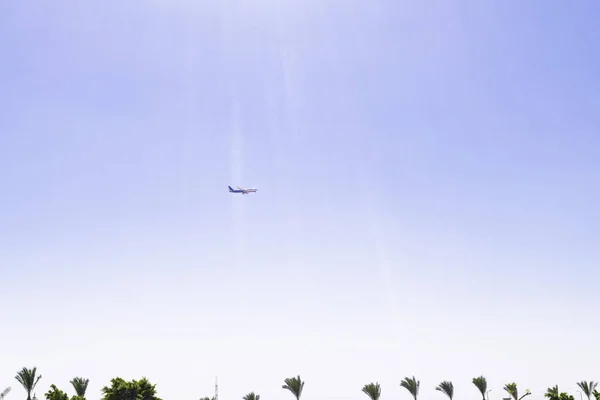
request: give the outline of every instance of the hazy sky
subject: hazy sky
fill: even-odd
[[[503,385],[514,380],[536,400],[554,383],[574,394],[576,380],[600,380],[597,313],[600,251],[600,55],[600,4],[597,0],[565,1],[243,0],[52,1],[2,0],[0,6],[0,299],[0,387],[13,386],[6,400],[24,400],[26,394],[13,377],[20,368],[37,366],[43,377],[36,392],[40,400],[52,383],[73,395],[69,380],[76,375],[90,378],[88,399],[95,400],[112,377],[149,378],[165,400],[192,400],[213,395],[215,375],[219,377],[220,399],[236,399],[253,390],[265,400],[293,398],[280,388],[285,377],[302,375],[305,400],[366,399],[360,390],[365,383],[380,381],[384,400],[409,400],[399,380],[414,375],[421,380],[422,400],[444,400],[433,388],[443,380],[454,380],[457,399],[480,399],[470,379],[483,373],[490,381],[490,400],[504,398]],[[227,185],[259,188],[250,196],[228,194]]]

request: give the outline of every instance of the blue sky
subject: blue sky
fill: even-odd
[[[599,328],[595,313],[600,213],[598,209],[600,103],[598,1],[409,2],[397,0],[171,1],[38,2],[7,0],[0,5],[0,250],[1,280],[0,385],[14,387],[7,400],[25,398],[13,377],[19,368],[37,366],[43,376],[37,391],[39,399],[52,383],[73,394],[68,382],[73,376],[90,377],[89,399],[99,399],[99,389],[115,376],[152,379],[165,400],[212,396],[215,375],[219,376],[221,399],[236,399],[253,390],[266,400],[292,398],[280,389],[284,378],[300,374],[305,380],[305,400],[365,399],[360,387],[375,380],[383,384],[382,400],[410,397],[398,384],[405,375],[420,378],[422,399],[443,399],[433,388],[444,379],[454,381],[458,398],[479,398],[470,380],[481,373],[489,378],[491,400],[501,400],[503,384],[513,381],[534,391],[533,400],[555,383],[576,395],[575,381],[592,379],[600,353],[593,348]],[[256,195],[238,196],[227,194],[226,185],[258,187]]]

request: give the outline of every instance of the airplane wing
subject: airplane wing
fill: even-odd
[[[237,186],[238,191],[239,190],[243,190],[241,191],[246,190],[242,188],[238,186]]]

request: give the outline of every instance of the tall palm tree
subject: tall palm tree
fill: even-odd
[[[367,384],[362,388],[362,392],[366,394],[372,400],[379,400],[379,399],[381,395],[381,388],[379,383],[369,383],[371,384]]]
[[[304,383],[301,379],[300,375],[296,376],[298,377],[287,378],[285,379],[285,383],[282,387],[283,389],[288,390],[295,396],[296,400],[299,400],[303,391]]]
[[[24,367],[21,371],[18,372],[15,378],[23,387],[27,392],[27,400],[31,400],[31,393],[35,388],[37,384],[42,377],[41,375],[37,375],[37,368],[35,367],[32,369],[28,369]]]
[[[442,381],[435,389],[445,394],[449,397],[449,400],[453,400],[454,390],[453,385],[451,381]]]
[[[243,400],[260,400],[260,395],[257,395],[253,392],[251,392],[243,397]]]
[[[513,382],[514,383],[507,383],[504,388],[504,390],[508,392],[511,397],[515,400],[521,400],[525,397],[529,395],[531,395],[531,393],[529,389],[527,389],[525,394],[520,397],[519,398],[517,384]]]
[[[597,382],[591,381],[590,382],[586,381],[582,381],[577,383],[577,384],[581,389],[586,396],[587,396],[588,400],[590,400],[590,398],[594,393],[598,384]]]
[[[418,393],[419,391],[420,381],[416,380],[417,379],[413,376],[412,378],[406,377],[401,381],[400,386],[403,387],[409,391],[409,392],[412,396],[414,400],[417,400]]]
[[[89,379],[85,379],[80,377],[74,377],[70,382],[74,388],[78,397],[85,398],[85,394],[89,383]]]
[[[486,400],[487,385],[487,381],[485,377],[484,376],[481,376],[473,378],[472,382],[477,388],[481,393],[482,397],[483,400]]]
[[[0,393],[0,400],[3,400],[6,396],[11,390],[11,387],[7,387],[4,391]]]

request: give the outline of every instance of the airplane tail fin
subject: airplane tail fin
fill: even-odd
[[[234,189],[230,186],[228,186],[230,192],[234,191],[232,190]]]

